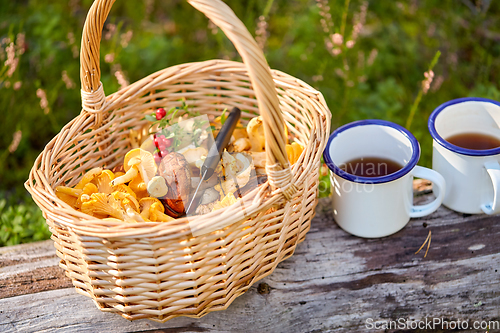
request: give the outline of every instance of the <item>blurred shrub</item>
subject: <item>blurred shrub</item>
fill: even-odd
[[[347,122],[367,118],[381,118],[405,125],[412,106],[420,91],[431,61],[438,49],[442,55],[433,70],[435,74],[427,94],[423,94],[410,127],[422,146],[421,164],[430,166],[431,143],[426,124],[429,115],[436,106],[450,99],[467,96],[477,96],[499,99],[498,75],[500,67],[500,4],[489,0],[368,1],[360,0],[225,0],[263,47],[270,66],[300,78],[322,92],[332,112],[332,129]],[[15,187],[21,190],[36,157],[51,138],[70,120],[80,113],[79,72],[79,48],[84,19],[92,0],[20,0],[0,2],[0,189],[7,197]],[[163,68],[181,63],[218,58],[240,60],[233,46],[217,28],[185,1],[145,1],[116,1],[104,28],[101,55],[102,80],[106,94],[114,93],[123,85],[135,81]]]
[[[47,225],[43,217],[40,209],[34,204],[27,201],[26,194],[21,194],[22,200],[16,200],[16,195],[10,195],[9,198],[0,197],[0,246],[6,246],[35,241],[47,239],[51,236]]]

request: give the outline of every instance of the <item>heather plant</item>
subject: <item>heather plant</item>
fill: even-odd
[[[332,129],[351,121],[369,118],[386,119],[410,128],[422,145],[421,165],[430,166],[431,139],[426,126],[428,116],[439,104],[454,98],[469,96],[487,97],[499,100],[500,46],[500,4],[487,0],[430,0],[384,1],[362,0],[225,0],[254,35],[263,49],[270,66],[303,80],[322,92],[332,112]],[[0,192],[4,198],[23,192],[23,184],[35,159],[46,144],[63,126],[80,112],[79,52],[82,26],[92,0],[2,1],[0,13]],[[105,93],[109,94],[160,69],[181,63],[219,58],[241,61],[240,57],[222,32],[185,1],[144,0],[140,1],[117,1],[104,27],[100,53],[102,77]],[[16,196],[16,200],[5,200],[4,210],[11,206],[34,205],[28,196]],[[325,190],[327,194],[327,172],[323,169]],[[435,65],[433,60],[438,51],[441,55]]]

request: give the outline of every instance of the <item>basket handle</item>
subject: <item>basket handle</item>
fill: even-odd
[[[191,5],[204,14],[223,31],[232,42],[242,58],[248,70],[249,75],[257,100],[259,109],[263,119],[266,140],[267,164],[266,169],[272,189],[281,190],[286,198],[290,199],[297,190],[294,184],[285,148],[284,120],[279,107],[279,103],[275,85],[267,62],[262,51],[243,23],[239,20],[231,9],[222,0],[187,0]],[[87,16],[83,30],[80,59],[81,64],[80,73],[82,88],[82,105],[84,110],[96,116],[96,122],[100,123],[105,104],[105,96],[100,79],[100,44],[103,26],[115,0],[95,0]]]

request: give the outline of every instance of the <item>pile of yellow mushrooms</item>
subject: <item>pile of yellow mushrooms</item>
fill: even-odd
[[[262,116],[251,118],[246,128],[242,127],[240,122],[235,130],[228,150],[235,152],[243,152],[249,154],[252,158],[253,163],[257,171],[263,172],[266,165],[265,138]],[[302,146],[296,142],[290,144],[286,144],[286,150],[289,161],[291,165],[295,164],[299,158],[303,150]],[[212,125],[219,126],[220,117],[218,117]],[[285,136],[288,137],[288,131],[285,125]]]
[[[92,169],[86,173],[75,187],[58,186],[55,190],[57,197],[72,207],[96,218],[111,218],[129,222],[143,222],[147,221],[160,222],[166,222],[174,219],[164,213],[164,207],[160,200],[149,195],[148,184],[150,184],[149,192],[165,191],[165,188],[154,188],[157,182],[152,181],[156,174],[156,166],[152,153],[139,148],[135,148],[128,152],[125,157],[123,167],[125,172],[114,172],[97,168]]]
[[[152,143],[152,136],[147,134],[136,136],[132,130],[131,141],[132,149],[125,155],[122,168],[118,171],[105,170],[99,167],[92,169],[85,173],[77,185],[73,187],[61,186],[56,187],[55,192],[56,196],[72,208],[97,218],[118,220],[128,222],[168,222],[175,218],[165,214],[165,206],[158,198],[164,197],[169,190],[164,178],[158,174],[158,166],[154,157],[155,147]],[[251,119],[247,127],[243,127],[240,123],[234,132],[229,146],[223,157],[223,165],[228,168],[231,160],[234,165],[243,155],[250,156],[257,173],[265,172],[266,159],[264,131],[261,116]],[[219,196],[215,196],[219,199],[197,213],[203,214],[226,206],[237,201],[232,193],[234,189],[224,188],[227,197]],[[193,166],[201,167],[200,162],[206,158],[207,149],[200,147],[186,150],[182,153],[189,164]],[[296,163],[304,148],[299,143],[286,144],[287,155],[291,164]],[[220,116],[211,123],[215,130],[214,137],[221,127]],[[236,179],[242,176],[243,172],[235,170]],[[229,153],[235,154],[233,158]],[[196,182],[192,179],[194,187]]]

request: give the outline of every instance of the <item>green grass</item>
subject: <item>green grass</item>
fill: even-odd
[[[266,22],[264,51],[270,66],[300,78],[322,92],[332,112],[332,129],[351,121],[369,118],[379,118],[410,126],[422,147],[421,165],[430,166],[432,141],[426,127],[428,117],[434,108],[450,99],[469,96],[486,97],[499,100],[500,42],[500,3],[485,0],[369,1],[364,25],[351,48],[345,43],[353,38],[353,28],[359,20],[361,8],[365,2],[358,0],[321,0],[329,3],[331,19],[325,23],[330,32],[325,32],[321,11],[314,0],[225,0],[255,36],[259,22]],[[82,27],[92,1],[88,0],[22,0],[2,2],[0,13],[0,193],[6,199],[13,190],[24,191],[23,184],[35,159],[46,144],[63,126],[80,112],[79,61],[78,56]],[[106,94],[116,92],[120,86],[114,72],[121,71],[128,82],[133,82],[163,68],[181,63],[218,58],[241,60],[233,46],[219,30],[210,26],[206,18],[184,1],[116,1],[105,26],[101,48],[102,80]],[[2,210],[1,228],[8,230],[27,228],[26,233],[2,233],[9,243],[29,241],[47,234],[32,201],[25,196],[15,200],[7,199]],[[16,51],[17,67],[9,77],[6,50],[12,41],[17,48],[23,33],[25,37],[24,47]],[[424,75],[438,50],[442,54],[433,69],[435,79],[426,95],[421,88]],[[335,48],[342,52],[333,56],[331,46],[326,43],[334,32],[343,34],[343,43]],[[40,105],[44,93],[47,105]],[[15,135],[18,140],[18,146],[12,144]],[[11,218],[17,223],[3,222]]]
[[[29,197],[23,194],[22,196],[10,195],[8,198],[0,197],[0,246],[6,246],[48,239],[50,235],[48,227],[42,215],[41,211]]]

